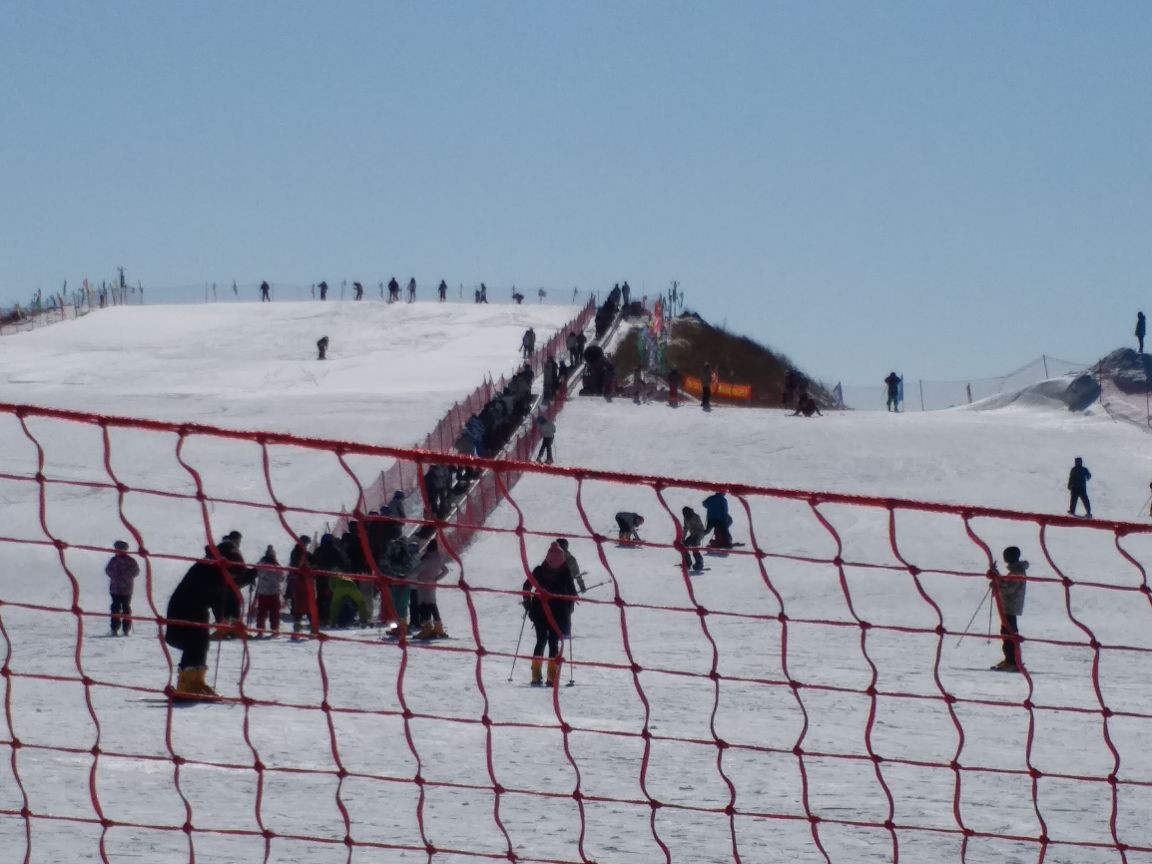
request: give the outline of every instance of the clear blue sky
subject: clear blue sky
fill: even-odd
[[[159,300],[164,286],[267,279],[292,283],[397,277],[561,290],[601,288],[623,279],[652,293],[676,278],[703,317],[767,342],[822,380],[868,383],[894,368],[914,377],[955,378],[1003,373],[1043,352],[1079,361],[1131,343],[1136,309],[1152,309],[1152,2],[979,2],[380,2],[61,2],[4,4],[0,48],[0,301],[24,301],[36,290],[112,276],[121,264]]]

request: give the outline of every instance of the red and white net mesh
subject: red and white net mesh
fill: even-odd
[[[0,727],[0,847],[5,861],[519,862],[662,861],[1028,861],[1131,862],[1152,860],[1149,653],[1152,649],[1148,527],[1001,511],[466,459],[421,452],[2,405],[0,651],[4,715]],[[490,470],[486,503],[463,520],[427,521],[417,495],[409,498],[408,526],[434,531],[452,566],[437,595],[449,640],[384,640],[377,628],[326,629],[304,640],[243,638],[214,646],[209,658],[221,703],[180,708],[163,698],[179,657],[162,640],[167,596],[205,545],[240,529],[249,563],[271,544],[285,563],[296,535],[322,533],[349,517],[364,519],[363,492],[394,462],[420,477],[432,460]],[[533,637],[520,603],[522,583],[555,537],[568,537],[589,589],[576,606],[557,689],[527,688]],[[1022,674],[989,673],[1000,654],[998,610],[987,599],[990,569],[1007,545],[1019,546],[1032,564],[1021,628]],[[681,565],[679,513],[717,489],[729,492],[737,548],[706,555],[707,570],[694,576]],[[121,537],[139,562],[132,638],[110,639],[105,564]],[[645,514],[641,544],[619,546],[613,516],[622,510]],[[363,579],[388,587],[388,578],[374,567]]]

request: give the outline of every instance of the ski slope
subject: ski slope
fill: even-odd
[[[975,518],[970,527],[994,552],[1015,543],[1033,564],[1021,632],[1069,643],[1024,645],[1030,679],[986,672],[1000,653],[981,616],[966,640],[891,629],[936,627],[962,632],[985,592],[987,559],[956,516],[897,510],[891,543],[888,510],[755,495],[732,503],[734,537],[767,554],[709,557],[705,574],[687,577],[674,550],[603,543],[618,509],[645,513],[644,541],[671,543],[680,506],[698,506],[705,493],[674,483],[664,489],[526,473],[487,524],[497,530],[472,545],[438,593],[451,641],[406,651],[370,630],[341,632],[335,641],[225,643],[219,652],[218,690],[268,704],[222,704],[175,711],[99,681],[162,689],[171,671],[157,627],[141,621],[132,639],[106,639],[106,548],[134,525],[146,540],[152,572],[138,581],[135,614],[163,611],[168,595],[205,540],[239,527],[250,562],[271,542],[286,561],[291,534],[265,512],[222,500],[285,500],[292,530],[316,530],[320,512],[354,499],[355,484],[333,456],[272,446],[267,477],[258,445],[190,438],[182,453],[213,499],[205,518],[198,504],[129,490],[121,503],[113,490],[28,482],[43,448],[45,476],[107,481],[104,441],[86,426],[29,420],[35,444],[10,414],[0,417],[0,533],[25,542],[0,545],[0,621],[8,648],[10,731],[25,746],[0,762],[0,847],[25,860],[24,795],[32,813],[29,861],[111,860],[188,861],[189,838],[178,828],[191,818],[197,862],[429,861],[425,842],[445,850],[431,860],[455,864],[513,853],[524,861],[665,861],[720,861],[811,861],[929,861],[961,860],[955,816],[974,831],[1034,838],[1047,825],[1050,861],[1119,862],[1116,850],[1059,844],[1112,843],[1110,786],[1043,777],[1035,799],[1027,774],[964,770],[959,788],[949,767],[960,743],[939,688],[956,695],[965,738],[960,762],[967,766],[1103,777],[1113,769],[1093,684],[1093,656],[1073,616],[1108,646],[1098,663],[1121,780],[1152,782],[1147,720],[1152,698],[1140,649],[1152,649],[1149,602],[1135,592],[1065,588],[1058,576],[1135,587],[1143,575],[1094,524],[1040,531],[1035,523]],[[6,401],[389,444],[413,442],[481,378],[514,369],[520,332],[531,323],[542,339],[576,313],[571,308],[352,304],[116,309],[2,341]],[[1065,478],[1074,456],[1084,457],[1097,518],[1141,521],[1152,465],[1144,433],[1093,408],[1077,415],[1036,399],[1001,408],[912,414],[844,413],[806,420],[779,412],[572,399],[558,417],[557,464],[695,480],[920,500],[1058,514],[1066,508]],[[592,586],[573,617],[574,688],[528,689],[526,663],[509,672],[523,616],[515,592],[554,536],[567,534]],[[107,456],[117,478],[132,488],[194,489],[172,435],[112,430]],[[1127,844],[1152,847],[1147,786],[1123,785],[1117,809],[1117,835]],[[973,836],[963,859],[969,862],[1037,861],[1037,844]],[[1152,542],[1133,534],[1122,543],[1137,562],[1148,561]],[[312,343],[327,333],[333,359],[318,364]],[[370,477],[380,460],[349,459],[357,476]],[[74,615],[11,603],[70,609],[75,590],[85,638]],[[93,550],[32,545],[56,537]],[[92,795],[114,827],[102,832]],[[880,625],[862,639],[858,618]],[[814,839],[808,811],[824,818]],[[172,752],[192,761],[175,772]]]

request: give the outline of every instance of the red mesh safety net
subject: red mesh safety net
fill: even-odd
[[[1149,653],[1152,649],[1148,526],[902,500],[636,476],[2,404],[0,623],[4,759],[0,761],[0,848],[6,861],[516,862],[670,861],[1146,861],[1152,856]],[[269,546],[277,559],[259,566],[279,597],[293,580],[278,633],[271,616],[210,642],[202,672],[218,701],[170,701],[182,652],[165,642],[169,596],[193,566],[215,567],[243,620],[261,590],[244,583]],[[725,491],[736,545],[685,547],[682,509]],[[542,564],[557,537],[566,539],[582,584],[568,628]],[[390,465],[403,463],[419,484],[401,513],[368,511],[364,492]],[[1003,550],[1012,545],[1030,562],[1018,636],[1000,637],[1012,593]],[[120,539],[139,568],[129,606],[112,609],[108,567]],[[433,463],[450,469],[451,489],[437,513],[426,478]],[[316,540],[352,520],[341,555],[322,557]],[[458,507],[481,477],[494,492],[486,507]],[[233,529],[247,565],[216,557]],[[417,618],[392,639],[377,624],[398,621],[406,604]],[[643,514],[636,536],[621,537],[616,513]],[[1019,672],[990,672],[1006,647],[1017,653]],[[531,687],[538,631],[543,643],[540,675],[557,686]],[[303,534],[314,557],[293,568],[289,556]],[[442,558],[432,567],[399,557],[426,554],[433,539]],[[524,611],[525,590],[548,601]],[[546,663],[551,632],[558,656]]]

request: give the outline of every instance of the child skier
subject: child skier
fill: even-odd
[[[1019,672],[1022,660],[1019,645],[1020,640],[1017,619],[1023,612],[1027,584],[1026,575],[1029,565],[1027,561],[1021,559],[1021,550],[1017,547],[1011,546],[1004,549],[1003,557],[1008,569],[1008,574],[1002,577],[994,567],[995,576],[993,584],[1001,616],[1002,649],[1005,659],[990,668],[997,671]]]
[[[128,543],[119,539],[113,546],[115,553],[106,565],[105,572],[109,579],[109,589],[111,597],[111,636],[117,636],[121,628],[124,636],[129,636],[132,627],[131,614],[131,601],[135,579],[139,573],[139,565],[128,553]]]

